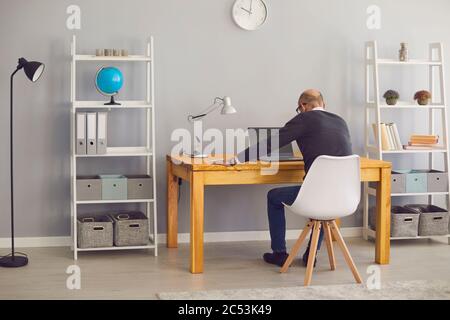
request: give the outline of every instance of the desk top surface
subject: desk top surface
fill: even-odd
[[[190,170],[195,171],[227,171],[258,170],[262,168],[268,168],[277,164],[280,170],[304,170],[304,161],[289,161],[272,163],[259,161],[244,163],[233,166],[227,166],[216,163],[224,160],[224,155],[210,156],[206,158],[192,158],[186,155],[176,156],[167,155],[167,160],[171,161],[176,165],[186,167]],[[361,169],[380,168],[391,168],[392,166],[391,162],[361,157]],[[232,158],[232,156],[225,156],[226,159]]]

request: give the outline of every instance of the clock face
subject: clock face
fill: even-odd
[[[268,12],[267,8],[263,0],[236,0],[232,10],[232,14],[233,18],[237,25],[246,30],[255,30],[264,24],[267,18]]]

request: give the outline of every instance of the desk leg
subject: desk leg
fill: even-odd
[[[377,208],[376,231],[376,241],[375,262],[379,264],[389,264],[390,254],[390,226],[391,204],[391,187],[390,183],[391,177],[391,168],[382,168],[380,174],[380,180],[378,183],[376,195],[377,199]]]
[[[179,192],[178,179],[175,175],[174,177],[172,169],[173,163],[169,160],[167,160],[167,248],[177,248],[178,240],[178,194]]]
[[[190,231],[190,250],[191,260],[190,269],[191,273],[203,273],[203,254],[204,216],[204,177],[202,172],[192,172],[190,182],[190,218],[191,222]]]

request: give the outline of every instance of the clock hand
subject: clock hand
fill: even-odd
[[[241,9],[249,13],[250,14],[252,14],[252,12],[247,9],[246,9],[242,7],[241,8]]]
[[[252,13],[252,8],[253,0],[251,0],[250,5],[250,13]]]

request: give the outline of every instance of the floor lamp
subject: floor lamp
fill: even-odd
[[[11,253],[8,255],[0,258],[0,267],[21,267],[28,264],[28,258],[24,255],[21,254],[17,255],[14,244],[14,187],[13,154],[13,82],[14,76],[19,70],[23,69],[29,80],[36,82],[43,73],[45,66],[44,64],[36,61],[28,61],[21,57],[15,70],[11,75],[10,82],[10,162],[11,204]]]

